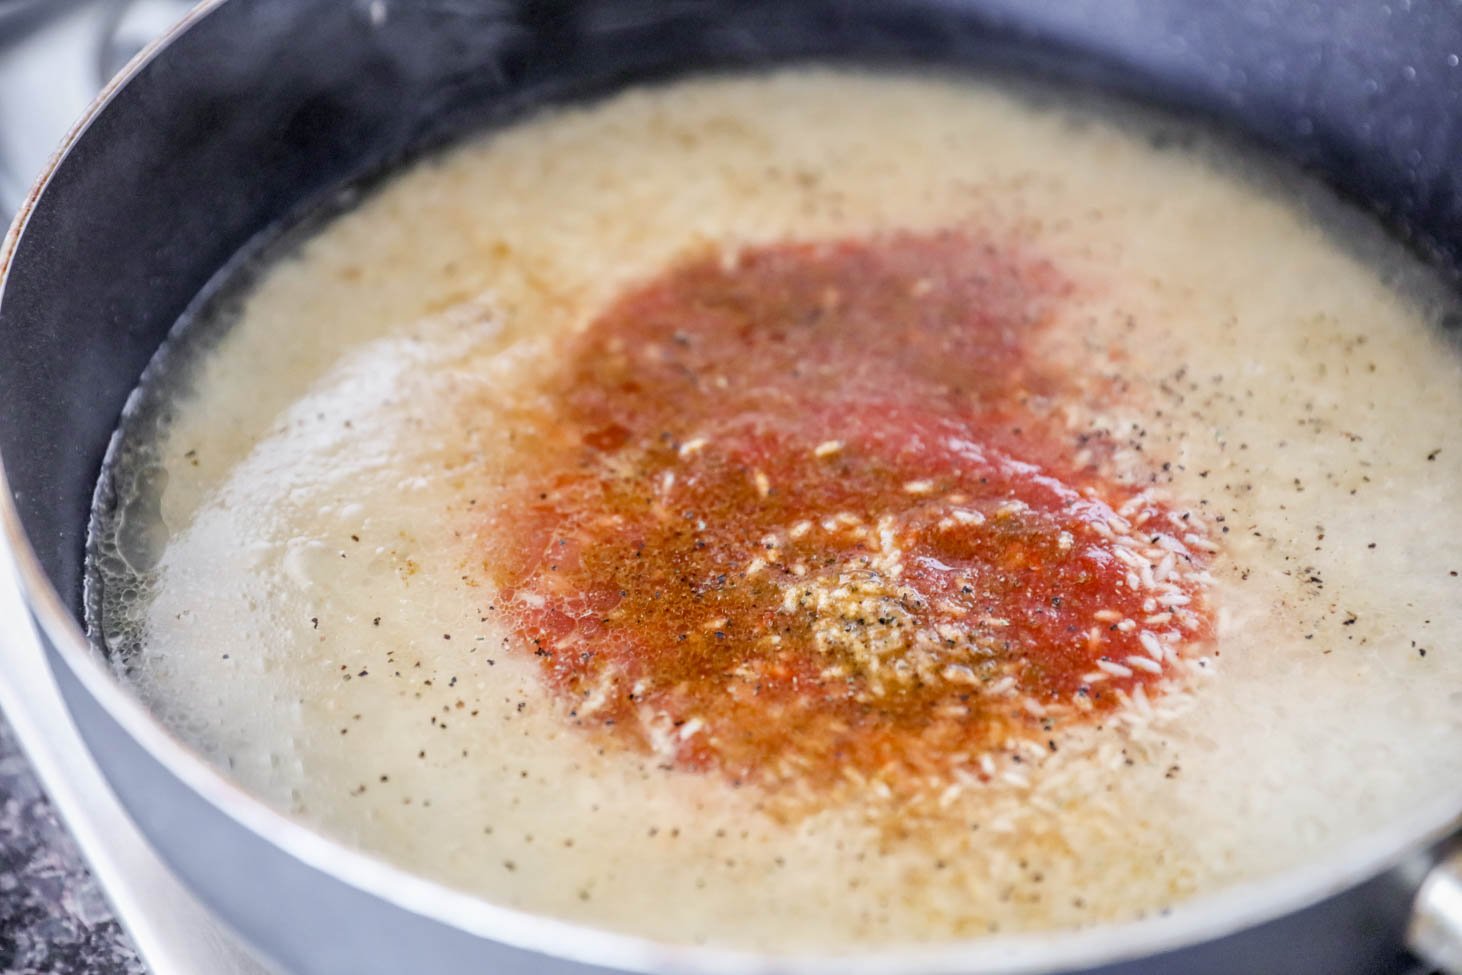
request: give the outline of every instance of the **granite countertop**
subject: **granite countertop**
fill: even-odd
[[[0,971],[9,975],[143,975],[146,971],[36,779],[8,726],[0,719]]]

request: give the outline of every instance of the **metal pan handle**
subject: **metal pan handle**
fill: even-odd
[[[1462,975],[1462,837],[1454,840],[1426,875],[1417,891],[1407,932],[1407,943],[1410,950],[1428,964],[1449,975]]]

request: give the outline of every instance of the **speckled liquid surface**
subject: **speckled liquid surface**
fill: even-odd
[[[1447,789],[1462,772],[1462,625],[1455,531],[1462,519],[1462,369],[1454,340],[1434,329],[1441,289],[1355,214],[1178,128],[958,80],[795,71],[670,85],[547,115],[417,164],[273,263],[216,328],[199,327],[133,407],[95,547],[101,629],[130,680],[181,735],[265,799],[347,841],[499,902],[661,939],[777,950],[826,950],[1088,925],[1171,910],[1194,897],[1317,859]],[[619,297],[707,254],[732,273],[755,248],[943,233],[1019,244],[1073,283],[1040,319],[1038,367],[1076,379],[1078,396],[1027,383],[1021,404],[1072,457],[1062,467],[1013,434],[1000,448],[1073,486],[1098,478],[1107,512],[1071,533],[1072,555],[1119,561],[1124,602],[1072,633],[1092,655],[1084,694],[1112,693],[1113,710],[1082,708],[1082,687],[1022,683],[938,657],[940,680],[969,680],[978,705],[1024,716],[941,765],[914,761],[913,738],[893,738],[889,769],[855,762],[835,792],[790,767],[777,781],[805,784],[795,808],[680,755],[745,730],[719,713],[675,712],[683,693],[596,669],[583,685],[555,683],[516,607],[550,605],[551,583],[504,577],[527,485],[547,498],[565,482],[535,482],[565,437],[573,463],[603,464],[610,438],[556,421],[563,365]],[[925,679],[919,641],[848,634],[840,572],[769,556],[726,572],[773,572],[790,587],[785,613],[811,612],[809,655],[867,707],[874,656]],[[974,510],[945,481],[909,470],[895,486],[952,531],[980,530],[1004,509]],[[679,430],[646,504],[710,470],[719,445]],[[905,550],[873,509],[830,513],[829,531],[868,527],[860,552],[896,581]],[[927,608],[895,586],[866,596],[917,621]],[[968,700],[919,697],[918,729]],[[770,474],[747,468],[748,505],[779,489]],[[789,548],[800,523],[791,520],[768,550]],[[780,708],[766,721],[796,730],[795,712]],[[1013,623],[987,614],[982,639]],[[1127,648],[1103,660],[1104,639]]]

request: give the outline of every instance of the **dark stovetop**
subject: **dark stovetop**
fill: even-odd
[[[40,787],[8,726],[0,719],[0,971],[9,975],[144,975],[145,970]]]

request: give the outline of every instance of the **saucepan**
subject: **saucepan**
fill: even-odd
[[[1387,972],[1427,962],[1462,971],[1462,859],[1448,846],[1462,809],[1427,806],[1328,860],[1137,923],[1038,937],[1005,937],[861,957],[777,959],[655,944],[510,910],[437,885],[334,842],[256,801],[173,737],[118,682],[81,627],[85,532],[98,468],[129,392],[178,317],[250,243],[465,129],[499,124],[536,106],[689,70],[811,59],[995,69],[1105,89],[1205,117],[1302,164],[1375,213],[1427,259],[1451,271],[1462,263],[1462,9],[1444,0],[1303,4],[1277,0],[627,0],[218,0],[203,5],[121,73],[68,138],[15,222],[0,260],[0,449],[8,490],[0,493],[0,520],[69,709],[122,802],[170,865],[225,922],[283,970],[300,973],[685,971],[690,972]]]

